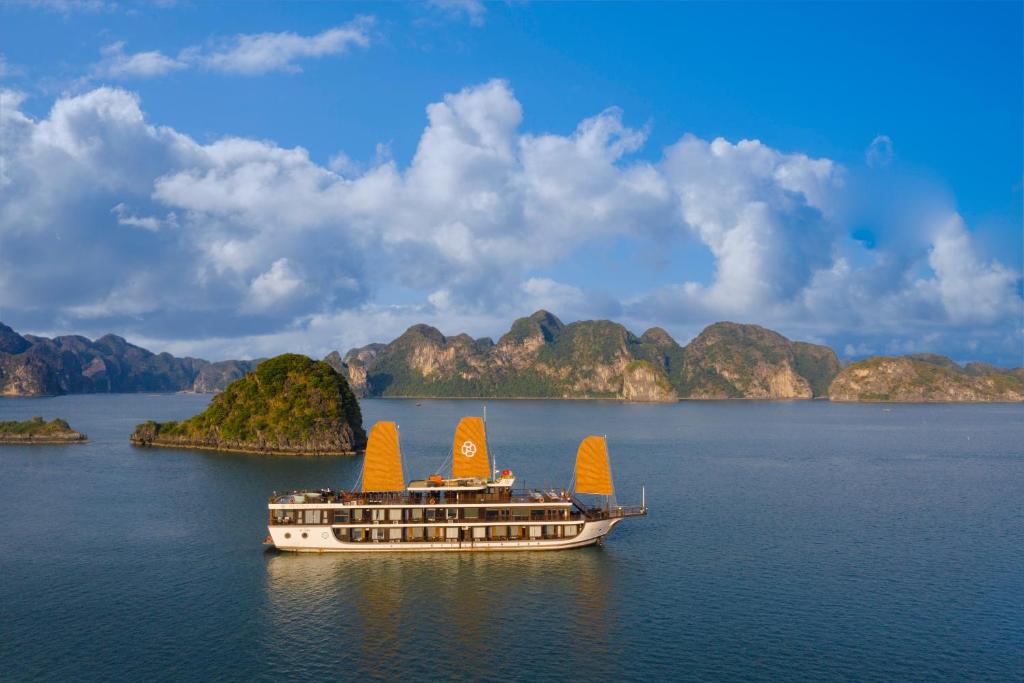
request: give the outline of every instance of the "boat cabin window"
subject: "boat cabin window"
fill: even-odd
[[[410,514],[410,519],[414,521],[418,521],[422,520],[423,516],[423,510],[419,508],[414,508],[409,510]]]
[[[349,522],[350,515],[348,510],[335,510],[334,515],[334,519],[335,523],[345,523]]]
[[[425,512],[425,516],[427,521],[435,521],[436,515],[436,511],[433,509],[427,509],[423,512]]]
[[[458,508],[447,508],[447,520],[454,520],[458,518]]]
[[[479,519],[479,508],[464,508],[464,515],[465,519]]]
[[[274,521],[278,524],[291,524],[296,522],[296,511],[290,510],[279,510],[274,510]]]
[[[402,514],[403,510],[400,508],[389,508],[387,512],[388,512],[388,519],[391,521],[400,521],[402,518]]]

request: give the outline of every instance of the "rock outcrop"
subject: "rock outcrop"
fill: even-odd
[[[334,455],[351,454],[365,447],[366,439],[359,405],[345,378],[326,363],[295,354],[285,354],[262,362],[255,371],[232,383],[213,399],[205,411],[182,422],[147,422],[138,426],[129,439],[136,445],[222,450],[267,454],[312,455]]]
[[[806,399],[823,395],[827,383],[840,367],[834,352],[826,347],[801,342],[795,343],[777,333],[760,326],[721,322],[709,326],[686,346],[684,368],[681,380],[682,395],[690,398],[709,399],[736,398],[767,399]]]
[[[1024,368],[1008,370],[982,364],[970,364],[963,368],[948,358],[932,354],[919,354],[903,357],[874,357],[852,364],[841,371],[829,386],[829,399],[836,401],[956,402],[1024,402]]]
[[[673,402],[678,401],[679,397],[677,392],[670,383],[663,369],[647,361],[640,360],[629,364],[624,370],[622,395],[624,400],[634,402]]]

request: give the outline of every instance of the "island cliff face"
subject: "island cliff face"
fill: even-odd
[[[954,402],[973,402],[1024,401],[1024,368],[1008,370],[988,365],[972,363],[963,368],[948,358],[932,354],[918,354],[902,357],[874,357],[852,364],[841,371],[831,384],[829,394],[831,400],[842,401]]]
[[[772,399],[806,399],[823,395],[829,381],[838,373],[840,366],[834,352],[826,347],[800,342],[794,343],[777,333],[759,326],[722,322],[709,326],[685,348],[681,387],[683,396],[706,399],[739,398]]]
[[[85,337],[69,335],[51,339],[29,335],[22,336],[0,322],[0,395],[19,396],[55,395],[73,393],[123,392],[218,391],[253,369],[258,361],[227,361],[214,363],[194,358],[177,358],[167,353],[154,354],[115,335],[107,335],[92,342]]]
[[[323,455],[351,454],[365,447],[366,439],[359,405],[345,378],[326,363],[295,354],[285,354],[260,363],[254,372],[232,383],[213,399],[206,411],[182,422],[148,422],[137,426],[130,439],[135,445],[225,450],[267,454]]]
[[[518,319],[496,345],[488,338],[474,339],[465,334],[448,338],[435,328],[416,324],[389,345],[376,344],[351,350],[342,358],[335,352],[326,360],[347,374],[355,392],[365,396],[589,398],[610,398],[634,401],[671,402],[682,398],[809,398],[821,395],[840,365],[830,348],[793,342],[760,326],[720,323],[709,327],[684,349],[661,328],[653,328],[638,337],[617,323],[606,321],[581,321],[566,325],[545,310],[528,317]]]

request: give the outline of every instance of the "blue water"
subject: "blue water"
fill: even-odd
[[[276,457],[132,448],[126,438],[137,422],[181,418],[202,410],[209,397],[190,395],[102,395],[0,400],[0,419],[62,416],[91,437],[88,445],[0,447],[0,476],[5,504],[0,517],[0,680],[64,680],[439,679],[803,680],[1024,679],[1024,406],[848,405],[823,403],[686,402],[675,405],[513,401],[488,403],[490,441],[500,467],[511,467],[529,486],[566,485],[576,444],[587,433],[608,434],[620,502],[636,502],[645,483],[651,516],[622,522],[604,547],[553,553],[287,556],[263,549],[266,496],[275,489],[352,485],[359,460]],[[431,472],[443,461],[458,415],[480,412],[475,402],[364,401],[366,423],[385,418],[400,422],[408,476]]]

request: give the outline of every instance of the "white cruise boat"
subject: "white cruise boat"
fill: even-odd
[[[404,482],[398,428],[394,422],[377,422],[370,432],[360,483],[354,491],[308,490],[276,493],[270,498],[267,542],[280,550],[302,552],[558,550],[600,544],[613,528],[626,517],[647,515],[646,505],[627,507],[616,505],[605,436],[586,436],[578,448],[573,485],[564,490],[514,490],[515,478],[510,470],[494,470],[487,445],[485,421],[478,417],[464,417],[458,424],[453,441],[450,477],[435,476]]]

